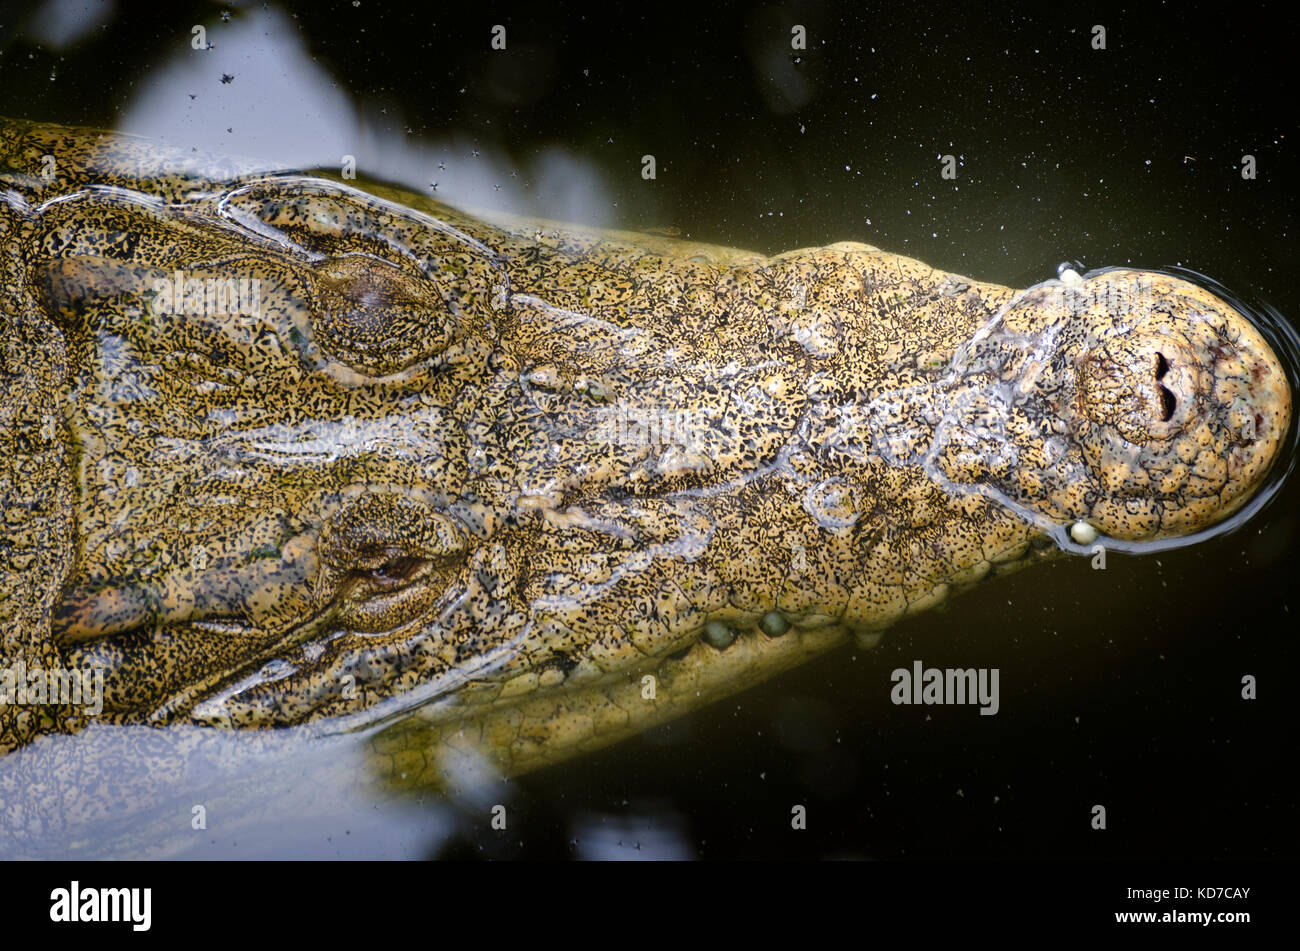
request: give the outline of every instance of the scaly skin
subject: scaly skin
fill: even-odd
[[[512,219],[492,226],[419,196],[175,153],[127,136],[0,121],[0,244],[4,271],[0,478],[0,661],[106,669],[103,723],[165,725],[201,743],[212,727],[353,729],[420,708],[375,742],[406,774],[430,782],[478,753],[513,774],[605,744],[766,678],[857,633],[864,640],[987,576],[1057,553],[1067,530],[1128,542],[1190,534],[1220,521],[1252,497],[1278,453],[1290,418],[1290,389],[1278,360],[1246,317],[1204,289],[1164,274],[1119,269],[1020,291],[969,280],[857,243],[766,256],[702,245]],[[0,706],[0,749],[88,725],[80,710]],[[210,313],[215,301],[162,298],[178,270],[187,279],[259,281],[257,313]]]

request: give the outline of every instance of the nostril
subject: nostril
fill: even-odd
[[[1168,362],[1162,353],[1156,352],[1156,366],[1155,379],[1160,380],[1165,376],[1169,369]]]
[[[1162,409],[1162,414],[1161,419],[1166,422],[1170,420],[1175,410],[1177,403],[1175,396],[1167,387],[1161,385],[1159,389]]]

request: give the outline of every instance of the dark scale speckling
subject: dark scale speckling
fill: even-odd
[[[1246,318],[1206,291],[1167,275],[1118,270],[1020,292],[946,273],[858,243],[767,256],[669,239],[510,218],[491,225],[418,195],[176,152],[121,135],[0,120],[0,263],[4,278],[0,421],[0,661],[107,667],[105,721],[247,727],[363,723],[408,705],[424,705],[382,752],[433,782],[458,754],[481,751],[517,772],[607,743],[757,682],[857,633],[864,638],[984,578],[1056,552],[1050,534],[1074,525],[1123,541],[1194,533],[1240,507],[1262,481],[1289,423],[1290,393],[1276,359]],[[0,747],[19,747],[41,729],[76,731],[86,719],[0,706]],[[45,154],[57,158],[52,180],[39,175]]]

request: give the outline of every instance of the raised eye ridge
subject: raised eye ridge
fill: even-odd
[[[312,330],[321,349],[358,371],[376,377],[398,372],[445,349],[455,337],[442,296],[429,282],[389,263],[360,254],[326,260],[314,268],[316,296],[312,303]]]

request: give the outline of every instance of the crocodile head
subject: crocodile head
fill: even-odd
[[[367,722],[418,704],[427,721],[471,733],[517,768],[609,740],[763,678],[855,632],[864,638],[986,576],[1079,542],[1143,543],[1195,533],[1219,522],[1257,492],[1290,427],[1290,386],[1277,357],[1245,316],[1209,291],[1170,275],[1114,270],[1018,292],[957,277],[862,245],[843,244],[773,257],[524,224],[494,228],[411,195],[409,207],[321,179],[274,176],[162,199],[146,188],[88,187],[38,207],[43,292],[69,343],[66,428],[75,447],[77,552],[52,629],[68,664],[107,669],[105,710],[119,719],[246,726]]]

